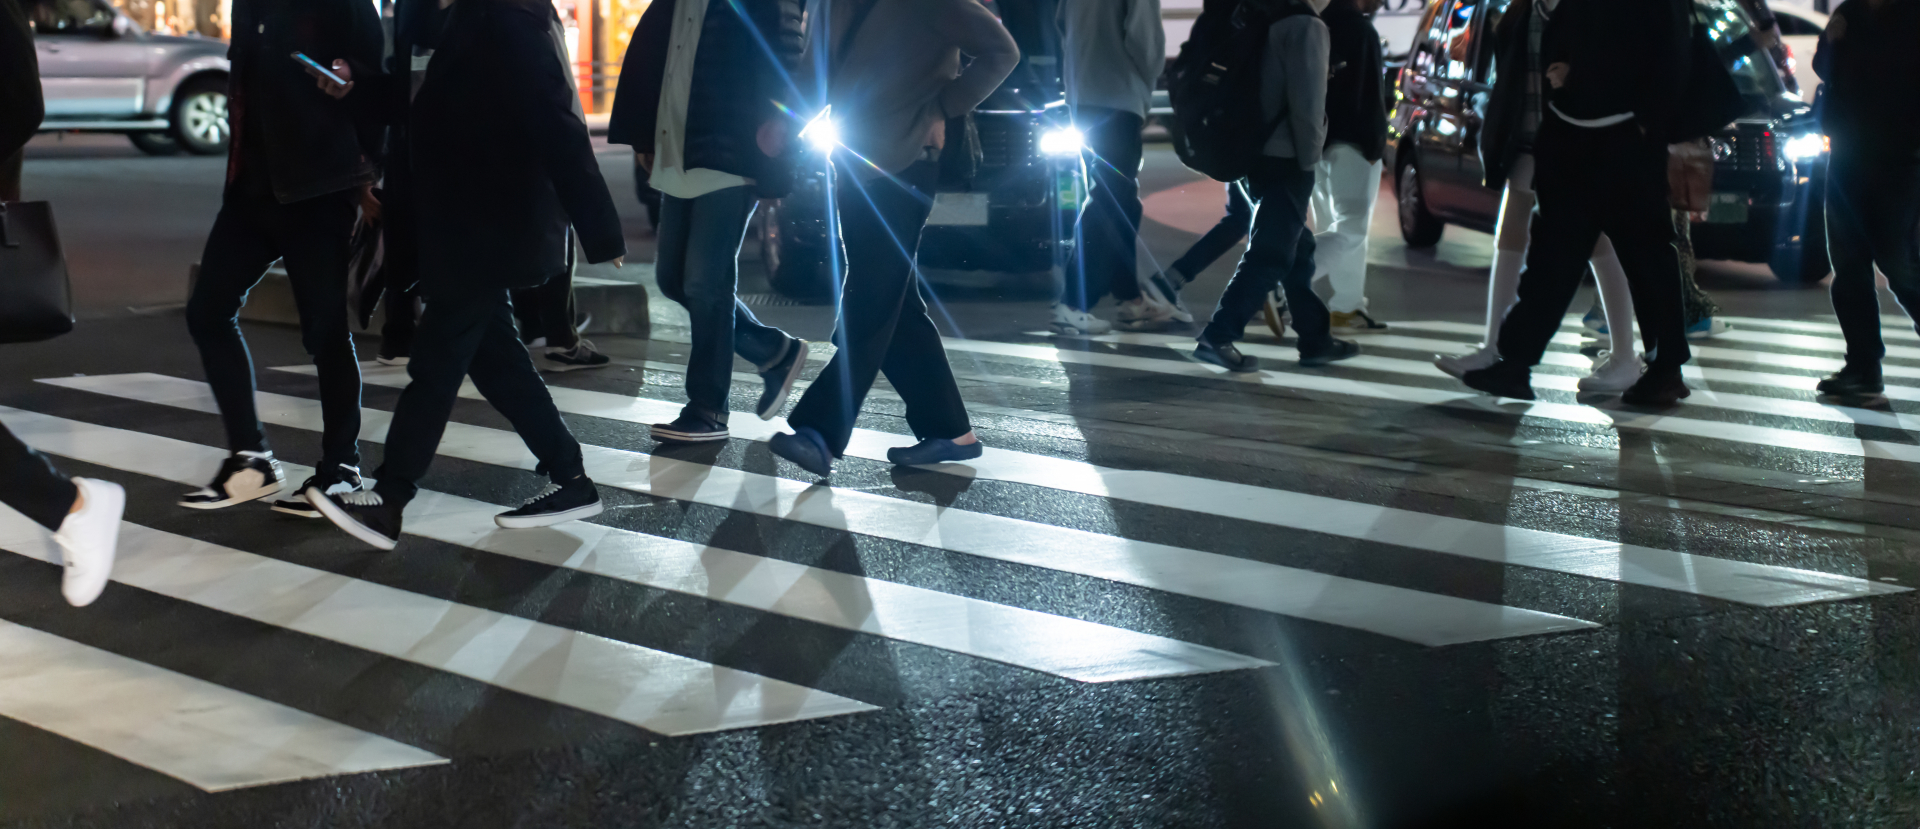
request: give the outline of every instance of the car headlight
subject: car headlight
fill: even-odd
[[[831,106],[829,105],[805,125],[799,133],[799,137],[810,146],[823,153],[830,153],[840,145],[840,135],[836,124],[831,117]]]
[[[1783,149],[1783,153],[1787,158],[1795,160],[1804,160],[1814,158],[1828,152],[1830,148],[1830,142],[1826,135],[1807,133],[1793,137],[1786,142]]]
[[[1079,130],[1072,128],[1060,128],[1047,131],[1040,136],[1039,149],[1044,155],[1059,156],[1078,155],[1085,147],[1084,136]]]

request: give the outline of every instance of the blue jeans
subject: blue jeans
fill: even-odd
[[[1190,282],[1247,236],[1253,220],[1253,208],[1241,181],[1226,183],[1227,200],[1225,216],[1189,248],[1187,252],[1172,264],[1172,269],[1177,271]]]
[[[1254,207],[1250,243],[1201,337],[1211,343],[1232,343],[1241,338],[1247,325],[1264,304],[1266,295],[1278,285],[1284,289],[1302,354],[1320,351],[1331,346],[1330,321],[1326,304],[1312,291],[1315,243],[1306,223],[1308,203],[1314,183],[1314,171],[1301,168],[1294,158],[1261,157],[1243,182]]]
[[[735,353],[764,372],[784,358],[794,339],[779,329],[762,324],[737,297],[738,254],[746,227],[757,202],[747,186],[726,188],[690,200],[662,194],[655,275],[661,292],[688,310],[692,338],[686,375],[687,408],[725,423]]]

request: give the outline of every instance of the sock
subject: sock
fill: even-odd
[[[1635,340],[1633,335],[1634,317],[1633,304],[1624,269],[1616,254],[1606,253],[1592,258],[1591,263],[1596,279],[1609,333],[1610,349],[1616,354],[1633,354]]]
[[[1485,344],[1491,348],[1497,345],[1502,322],[1507,313],[1516,302],[1519,279],[1526,255],[1524,250],[1515,251],[1496,248],[1488,291],[1486,333]]]

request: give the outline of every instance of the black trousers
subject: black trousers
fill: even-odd
[[[0,424],[0,501],[51,531],[57,531],[79,495],[70,479],[58,473],[49,459],[24,444],[7,429]]]
[[[1847,344],[1846,359],[1848,364],[1877,365],[1885,354],[1874,274],[1875,266],[1887,276],[1890,291],[1910,317],[1920,312],[1920,238],[1916,238],[1916,226],[1920,224],[1920,159],[1882,159],[1835,152],[1830,160],[1827,180],[1826,213],[1829,255],[1835,272],[1829,294]]]
[[[1253,218],[1253,207],[1242,182],[1230,182],[1225,185],[1227,196],[1226,212],[1222,219],[1199,239],[1171,266],[1187,280],[1191,281],[1250,234]]]
[[[346,287],[350,235],[356,218],[355,192],[343,191],[290,204],[230,188],[209,236],[186,311],[188,328],[199,350],[207,380],[220,409],[231,451],[265,451],[268,447],[256,412],[253,366],[237,317],[249,293],[276,259],[284,261],[298,310],[304,347],[317,368],[324,421],[322,463],[358,466],[361,392],[360,373],[351,336]]]
[[[1092,184],[1080,223],[1076,260],[1068,265],[1063,303],[1078,310],[1090,309],[1109,290],[1119,302],[1140,297],[1136,267],[1136,241],[1143,211],[1137,179],[1143,157],[1142,118],[1127,112],[1089,107],[1075,111],[1075,123],[1083,130],[1091,156],[1089,162]]]
[[[1302,353],[1322,351],[1331,345],[1329,310],[1312,288],[1315,242],[1306,220],[1315,174],[1292,158],[1261,157],[1243,183],[1254,206],[1250,243],[1222,296],[1211,320],[1200,336],[1213,343],[1228,343],[1240,340],[1247,325],[1264,304],[1266,295],[1278,286],[1284,290]]]
[[[1645,137],[1633,122],[1602,129],[1579,128],[1549,117],[1536,144],[1536,204],[1526,262],[1520,278],[1517,301],[1503,322],[1498,347],[1504,362],[1528,368],[1538,364],[1588,269],[1588,261],[1601,233],[1608,235],[1623,265],[1652,370],[1676,370],[1692,356],[1685,335],[1680,265],[1668,196],[1667,149],[1663,142]]]
[[[426,474],[446,427],[463,380],[470,377],[487,402],[506,417],[547,474],[557,482],[584,475],[582,449],[562,419],[528,353],[517,338],[508,290],[429,285],[408,370],[411,379],[395,407],[386,445],[384,462],[376,473],[376,491],[390,503],[404,504],[415,495],[417,481]]]
[[[928,312],[913,259],[920,235],[930,212],[939,166],[923,160],[897,176],[859,182],[851,165],[839,168],[836,202],[847,264],[838,324],[833,337],[837,352],[794,407],[788,418],[789,425],[816,429],[836,457],[844,452],[860,409],[878,373],[883,372],[905,402],[907,422],[918,438],[957,438],[972,430],[939,333]]]
[[[571,349],[578,345],[579,339],[573,283],[575,264],[575,249],[569,244],[566,269],[537,287],[513,290],[512,295],[515,316],[520,325],[522,340],[528,342],[544,337],[547,346]]]

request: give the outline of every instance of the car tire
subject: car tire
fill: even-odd
[[[1405,244],[1415,248],[1426,248],[1436,246],[1442,237],[1445,225],[1443,221],[1432,214],[1427,204],[1416,164],[1410,161],[1400,168],[1396,189],[1399,224]]]
[[[168,131],[154,131],[130,132],[127,135],[132,144],[145,154],[153,156],[169,156],[179,154],[183,149]]]
[[[184,150],[197,155],[216,155],[227,152],[233,132],[228,118],[229,106],[227,81],[221,78],[203,77],[189,81],[176,93],[170,117],[172,135]]]

